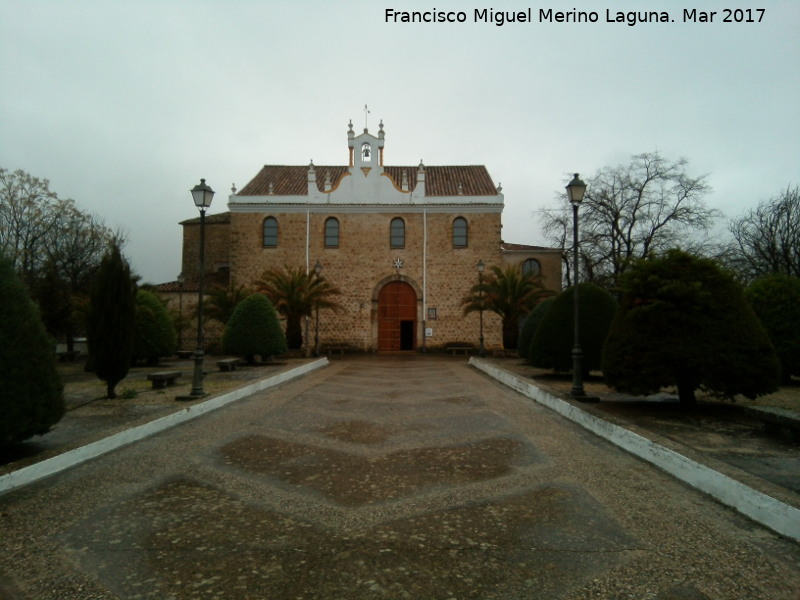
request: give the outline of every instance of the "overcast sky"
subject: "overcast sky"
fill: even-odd
[[[514,243],[544,244],[535,211],[551,204],[572,171],[589,177],[603,167],[628,162],[631,155],[659,150],[667,159],[687,158],[691,175],[708,174],[713,191],[707,201],[732,218],[800,179],[800,1],[722,2],[658,0],[479,1],[146,0],[126,1],[0,0],[0,166],[50,180],[52,190],[128,233],[127,257],[145,282],[173,281],[180,270],[180,221],[198,216],[188,191],[203,176],[217,193],[210,214],[225,211],[232,183],[240,189],[266,164],[347,164],[347,121],[361,131],[366,103],[371,132],[384,120],[386,165],[484,164],[505,195],[503,239]],[[386,8],[398,11],[461,10],[466,23],[386,23]],[[606,22],[606,11],[666,10],[675,22],[627,24]],[[475,21],[475,10],[516,11],[529,9],[534,22],[498,25]],[[539,10],[598,12],[596,23],[539,22]],[[725,7],[752,8],[753,23],[723,23]],[[683,8],[718,12],[711,23],[683,23]]]

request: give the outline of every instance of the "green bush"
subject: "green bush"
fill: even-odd
[[[781,366],[781,371],[784,381],[788,381],[792,375],[800,376],[800,279],[782,274],[773,274],[758,279],[745,290],[745,297],[759,318],[776,350]]]
[[[537,304],[524,321],[520,334],[518,345],[518,352],[520,357],[524,359],[529,358],[531,344],[536,331],[539,325],[556,297],[551,297],[543,300]]]
[[[93,281],[87,327],[90,361],[99,379],[106,382],[107,398],[116,399],[115,386],[126,377],[130,367],[133,348],[135,311],[136,285],[131,275],[129,263],[122,257],[119,247],[115,243],[103,258]]]
[[[607,383],[620,391],[637,394],[654,393],[667,386],[677,386],[681,403],[695,402],[695,390],[700,387],[729,398],[739,394],[752,398],[776,390],[779,381],[780,368],[774,349],[751,307],[745,301],[743,291],[732,275],[710,259],[699,258],[678,250],[672,250],[662,257],[640,261],[626,271],[621,280],[622,301],[606,341],[602,367]]]
[[[149,291],[139,290],[136,296],[134,344],[133,348],[133,360],[146,359],[149,364],[157,364],[160,357],[172,355],[175,351],[177,340],[175,329],[173,324],[164,305],[157,295]]]
[[[223,351],[228,354],[244,356],[251,364],[255,362],[254,355],[260,355],[263,362],[270,357],[287,353],[287,344],[276,312],[271,302],[263,294],[252,294],[238,304],[226,325],[222,340]]]
[[[574,287],[570,287],[557,296],[544,316],[533,337],[529,352],[529,361],[533,366],[552,369],[556,371],[568,371],[572,369],[572,350],[574,343],[574,322],[573,317],[574,295]],[[579,314],[580,342],[583,355],[582,365],[584,373],[599,369],[601,365],[602,348],[617,307],[617,302],[607,291],[591,283],[581,283],[579,287]]]
[[[14,271],[10,262],[0,256],[0,361],[0,445],[21,441],[33,436],[46,433],[64,414],[63,386],[55,366],[53,341],[48,337],[37,310]]]

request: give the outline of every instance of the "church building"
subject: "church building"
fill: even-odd
[[[321,310],[319,317],[320,346],[345,346],[367,352],[388,352],[443,348],[458,341],[479,345],[479,313],[463,314],[462,300],[479,278],[478,263],[484,264],[486,276],[493,266],[518,265],[520,269],[540,274],[547,289],[561,290],[561,249],[504,243],[501,232],[504,197],[484,166],[386,165],[383,121],[375,136],[366,128],[357,136],[351,121],[347,134],[346,163],[336,166],[306,165],[265,165],[245,187],[229,195],[228,212],[206,217],[206,286],[216,283],[251,288],[267,268],[321,268],[321,275],[340,290],[339,311]],[[183,295],[198,286],[199,218],[183,221]],[[486,349],[502,348],[501,321],[495,314],[484,312],[483,329]],[[158,285],[158,290],[174,302],[179,283]],[[315,320],[308,341],[313,344]]]

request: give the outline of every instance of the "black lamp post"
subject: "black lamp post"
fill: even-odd
[[[484,291],[482,286],[483,274],[485,266],[481,259],[477,264],[479,283],[480,296],[479,319],[480,326],[479,345],[479,349],[478,353],[480,357],[485,357],[486,353],[484,343],[483,323],[484,297]]]
[[[320,347],[319,344],[319,298],[317,298],[315,304],[315,315],[316,319],[315,326],[315,356],[319,356]],[[320,262],[316,261],[314,268],[314,270],[317,282],[318,283],[321,272],[323,268]]]
[[[191,397],[200,397],[205,395],[203,384],[204,340],[203,325],[203,305],[205,270],[204,250],[205,242],[205,212],[210,206],[215,192],[205,183],[205,179],[201,179],[200,184],[194,186],[191,191],[194,202],[200,212],[200,236],[199,269],[198,315],[197,332],[197,344],[194,359],[195,360]]]
[[[575,173],[571,182],[566,186],[568,197],[573,209],[573,241],[574,261],[573,274],[574,285],[573,289],[574,307],[573,311],[574,323],[574,343],[572,351],[573,373],[571,395],[577,398],[585,398],[586,396],[583,386],[583,355],[580,342],[579,325],[579,306],[578,287],[579,279],[578,275],[579,261],[578,218],[578,209],[583,199],[587,185],[579,179],[579,175]]]

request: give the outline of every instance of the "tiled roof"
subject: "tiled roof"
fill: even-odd
[[[426,172],[426,194],[433,196],[454,196],[458,195],[477,196],[492,196],[497,195],[497,189],[488,172],[484,166],[434,166],[425,168]]]
[[[469,166],[425,166],[426,177],[425,186],[427,196],[493,196],[497,194],[497,190],[486,168],[480,165]],[[244,196],[261,196],[270,194],[270,184],[274,195],[308,195],[308,166],[267,165],[237,194]],[[385,166],[383,172],[391,178],[399,189],[402,184],[402,176],[405,171],[410,191],[416,186],[418,166]],[[341,179],[348,171],[347,167],[339,166],[315,166],[317,188],[324,190],[326,176],[330,177],[331,185],[335,188]]]
[[[245,196],[257,196],[270,194],[270,185],[272,185],[272,195],[307,195],[308,187],[308,166],[265,165],[257,175],[242,189],[236,193]],[[346,167],[315,166],[317,184],[320,190],[324,190],[324,183],[327,175],[330,175],[331,181],[334,186],[347,171]]]
[[[196,276],[186,278],[183,282],[175,281],[159,284],[152,287],[155,292],[168,293],[199,293],[200,278]],[[230,272],[226,269],[220,271],[205,274],[204,291],[207,292],[215,287],[221,287],[228,288],[230,281]]]

